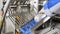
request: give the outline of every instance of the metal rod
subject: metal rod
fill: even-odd
[[[4,15],[2,23],[0,30],[0,34],[1,34],[1,32],[3,28],[3,24],[5,24],[4,21],[5,23],[5,18],[7,11],[7,10],[9,6],[9,4],[11,0],[7,0],[7,1],[3,9],[4,13]]]

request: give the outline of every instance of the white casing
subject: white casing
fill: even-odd
[[[43,19],[45,19],[43,18],[47,16],[44,14],[39,14],[35,16],[34,20],[37,22],[41,21]]]
[[[54,16],[55,14],[59,14],[60,14],[60,2],[58,3],[49,9],[48,8],[45,10],[45,14],[48,16]],[[52,13],[56,13],[54,14]]]

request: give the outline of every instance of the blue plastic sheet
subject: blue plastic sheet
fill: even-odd
[[[29,30],[24,33],[28,34],[31,34],[31,31]]]
[[[60,0],[47,0],[47,1],[44,6],[44,9],[48,9],[47,8],[49,9],[55,5],[60,2]]]
[[[26,32],[27,30],[27,32],[37,24],[37,22],[33,19],[30,21],[22,27],[20,28],[19,28],[21,32]]]

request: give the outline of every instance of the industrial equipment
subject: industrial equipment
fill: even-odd
[[[0,7],[2,7],[0,10],[4,11],[3,12],[3,15],[1,19],[0,17],[0,22],[2,22],[2,23],[0,31],[1,34],[59,34],[60,33],[59,29],[60,31],[60,26],[59,28],[60,24],[60,0],[4,0],[2,3],[4,4]],[[0,14],[1,14],[1,13],[0,12]]]
[[[29,31],[30,29],[29,28],[31,28],[31,25],[32,25],[32,28],[33,26],[36,25],[35,23],[37,23],[43,19],[46,18],[46,21],[43,22],[44,24],[47,20],[49,20],[51,17],[54,16],[60,13],[60,11],[59,11],[60,9],[59,8],[60,8],[60,6],[59,5],[60,5],[60,3],[59,4],[60,0],[58,0],[56,1],[56,0],[48,0],[43,7],[44,8],[45,12],[44,12],[45,14],[43,14],[42,15],[41,14],[39,15],[39,14],[37,15],[34,20],[29,21],[29,23],[34,23],[34,25],[33,24],[30,24],[30,26],[29,26],[26,24],[26,25],[24,25],[24,27],[20,28],[20,29],[22,32],[25,32],[26,34],[30,34],[30,31]],[[55,7],[56,9],[54,10]],[[53,1],[55,1],[54,3]],[[48,17],[46,18],[46,17]],[[47,18],[49,18],[47,19]],[[28,27],[30,27],[28,28]],[[57,7],[57,8],[56,8]]]

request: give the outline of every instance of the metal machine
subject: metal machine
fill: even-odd
[[[60,22],[56,20],[59,20],[60,19],[60,16],[59,15],[60,15],[60,0],[47,0],[47,1],[46,0],[43,0],[43,1],[46,1],[46,2],[42,3],[42,0],[41,1],[42,4],[40,4],[40,0],[6,0],[3,2],[3,9],[2,9],[4,13],[4,15],[3,15],[3,22],[2,22],[2,25],[4,23],[5,26],[4,32],[5,31],[4,34],[9,34],[9,33],[15,34],[15,30],[18,34],[36,34],[37,33],[39,34],[40,33],[40,34],[49,34],[50,32],[51,34],[57,34],[57,32],[56,31],[59,31],[60,29],[59,29],[58,25],[59,26],[59,23],[55,23],[55,19],[57,22]],[[40,8],[37,7],[41,6],[42,9],[44,10],[42,14],[39,13]],[[34,30],[38,29],[39,26],[41,29],[40,28],[38,32]],[[4,28],[0,29],[0,31]],[[56,24],[58,24],[57,26]],[[58,32],[59,34],[60,32]],[[51,31],[54,31],[54,32]],[[5,22],[7,22],[5,23]],[[45,31],[43,32],[43,31]],[[32,33],[32,32],[34,32]],[[43,8],[42,8],[43,7]],[[54,21],[54,22],[53,22]],[[9,23],[8,23],[9,22]],[[46,30],[47,30],[47,31]],[[52,33],[51,32],[52,32]],[[55,33],[54,32],[55,32]]]
[[[59,12],[60,8],[60,5],[59,7],[60,3],[60,0],[55,1],[57,0],[48,0],[43,7],[45,11],[43,12],[46,14],[39,14],[36,16],[35,17],[35,18],[30,21],[28,21],[30,22],[23,27],[19,29],[22,30],[20,31],[27,33],[25,34],[30,34],[30,28],[34,27],[34,25],[35,25],[40,21],[45,18],[45,20],[41,23],[44,23],[50,19],[52,17],[58,14],[60,14],[60,10]],[[54,10],[54,8],[55,8],[55,9]],[[28,25],[29,25],[29,26],[28,27]]]

